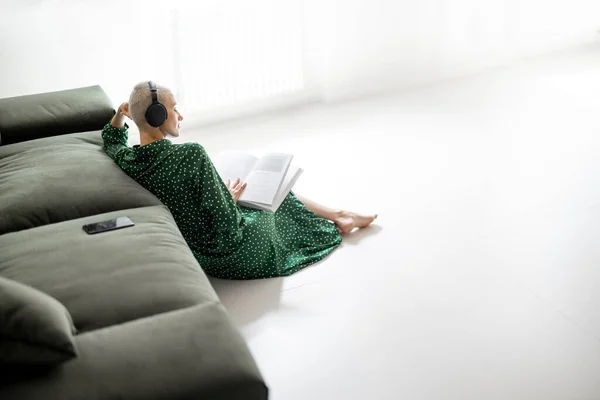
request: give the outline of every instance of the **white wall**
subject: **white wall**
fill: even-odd
[[[31,1],[24,3],[12,2],[10,6],[0,4],[0,98],[99,84],[105,89],[115,104],[126,101],[133,84],[151,78],[169,84],[173,79],[171,63],[160,60],[171,55],[171,34],[168,24],[159,22],[164,18],[157,7],[136,7],[137,1],[128,2],[106,1],[101,2],[52,0],[54,1]]]
[[[542,53],[571,45],[600,39],[596,31],[600,28],[600,2],[595,0],[345,0],[306,0],[305,5],[306,35],[312,78],[319,84],[323,97],[330,101],[384,91],[400,89],[474,72],[486,67],[501,65],[529,54]]]

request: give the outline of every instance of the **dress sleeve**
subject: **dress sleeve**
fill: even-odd
[[[188,145],[188,159],[193,160],[193,169],[196,173],[196,195],[199,202],[203,220],[207,223],[217,246],[212,250],[218,253],[237,247],[242,239],[242,229],[245,224],[245,219],[239,207],[234,200],[230,192],[216,170],[209,156],[201,145],[196,143]]]
[[[102,136],[104,143],[104,150],[111,158],[118,162],[119,159],[123,157],[123,155],[129,151],[128,140],[128,126],[126,123],[123,128],[118,128],[114,127],[109,123],[107,123],[102,130]]]

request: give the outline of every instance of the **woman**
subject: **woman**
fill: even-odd
[[[171,211],[179,228],[196,258],[208,275],[226,279],[251,279],[287,276],[324,258],[342,242],[341,234],[372,224],[377,215],[365,216],[350,212],[328,208],[290,192],[275,214],[240,206],[236,203],[247,184],[238,179],[234,182],[223,182],[203,147],[197,143],[174,144],[166,139],[167,135],[178,137],[182,115],[178,112],[175,98],[169,89],[146,81],[135,86],[128,102],[121,104],[112,120],[104,128],[102,134],[105,152],[130,176],[160,199]],[[129,147],[125,117],[131,118],[140,130],[140,145]]]

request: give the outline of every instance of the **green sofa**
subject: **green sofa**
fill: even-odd
[[[103,151],[100,130],[115,113],[110,102],[99,85],[67,91],[0,99],[0,278],[18,282],[50,296],[64,306],[72,319],[76,333],[73,338],[78,354],[64,362],[40,366],[7,362],[0,357],[0,400],[27,400],[190,399],[256,400],[268,398],[268,390],[251,354],[186,243],[167,208],[154,196],[126,175]],[[85,234],[82,225],[105,220],[126,215],[136,224],[132,227],[93,235]],[[0,331],[0,345],[10,339]]]

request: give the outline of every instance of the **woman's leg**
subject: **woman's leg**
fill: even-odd
[[[320,217],[327,219],[334,222],[336,218],[338,218],[342,211],[342,210],[338,209],[334,209],[321,205],[298,194],[294,193],[297,198],[310,210]]]
[[[363,215],[339,209],[334,209],[324,206],[295,193],[295,196],[310,210],[320,217],[330,220],[336,224],[340,233],[349,233],[355,228],[363,228],[371,224],[376,219],[378,215]]]

